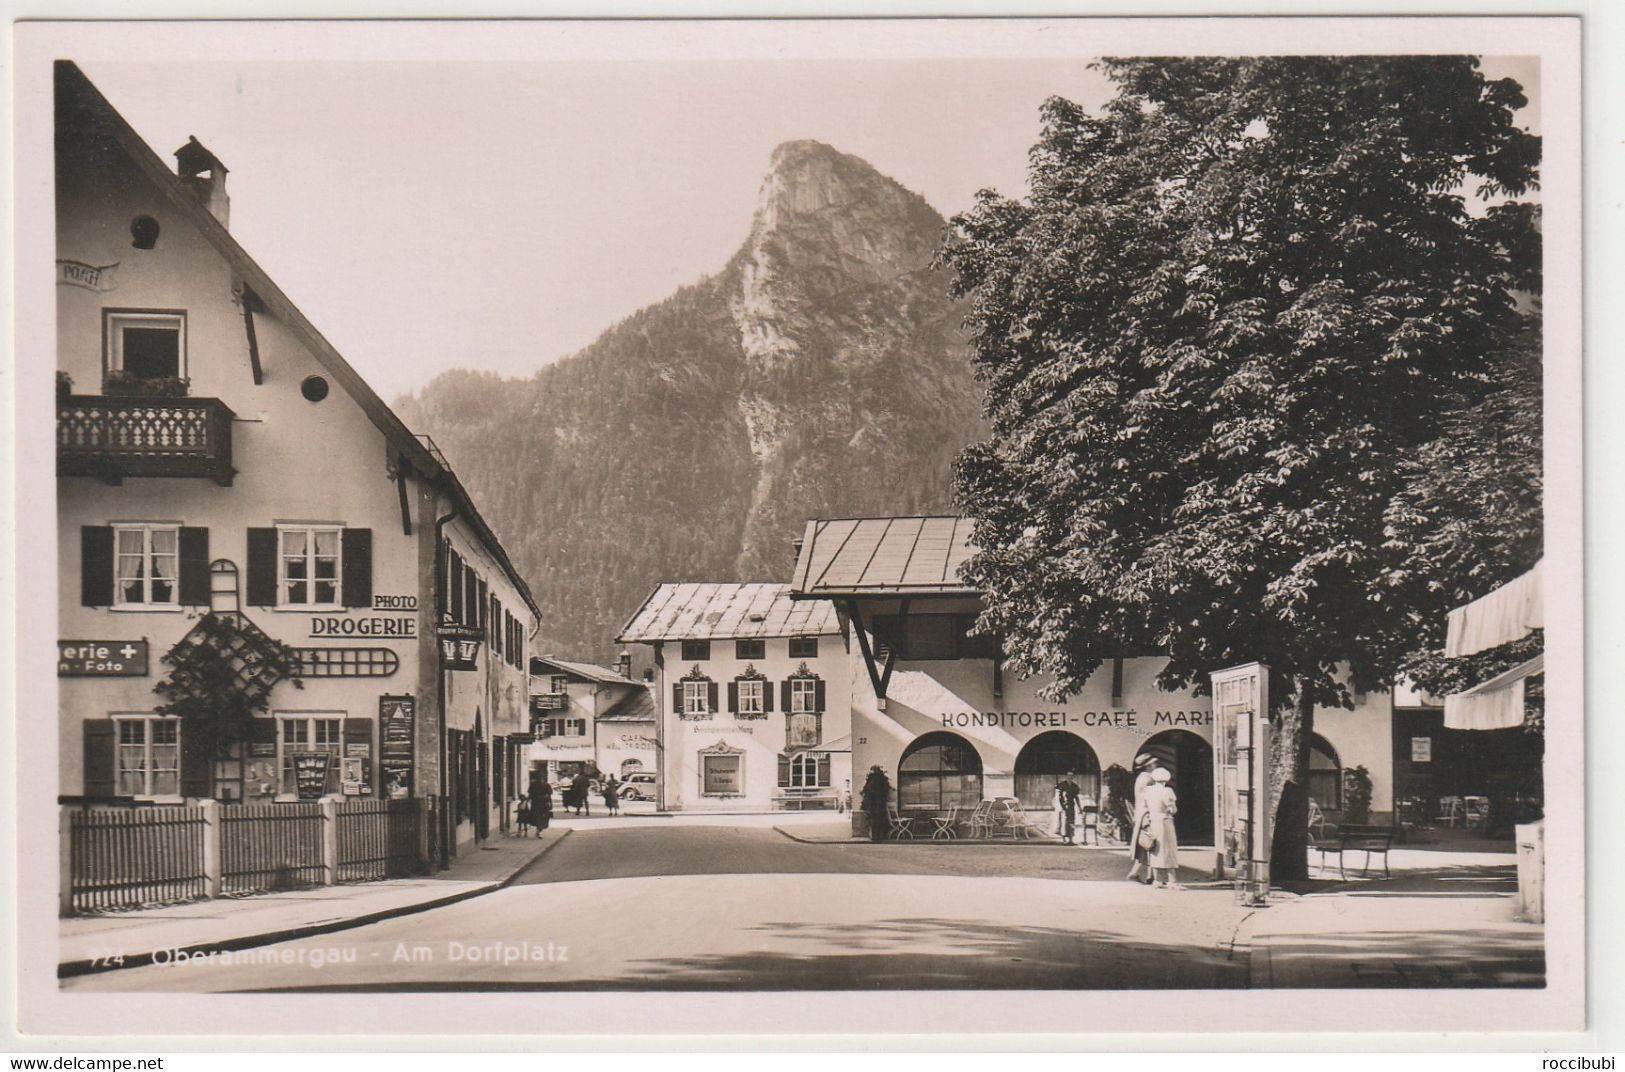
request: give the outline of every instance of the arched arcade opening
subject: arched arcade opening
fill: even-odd
[[[1014,766],[1014,787],[1024,809],[1047,810],[1052,807],[1055,785],[1070,774],[1083,793],[1096,801],[1100,801],[1101,773],[1099,760],[1091,746],[1079,736],[1066,731],[1056,730],[1037,735],[1025,744],[1016,758]]]
[[[898,768],[898,798],[900,810],[944,810],[957,804],[967,810],[974,808],[983,798],[983,767],[981,757],[972,744],[957,734],[939,731],[926,734],[913,741],[903,753]]]
[[[1213,795],[1213,755],[1211,743],[1189,730],[1175,729],[1161,732],[1151,737],[1139,751],[1140,755],[1153,755],[1170,770],[1178,807],[1174,826],[1180,843],[1194,845],[1212,845],[1214,836]]]

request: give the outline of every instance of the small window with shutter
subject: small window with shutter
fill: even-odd
[[[178,608],[180,604],[180,526],[173,524],[120,524],[114,526],[113,593],[115,607],[130,609]]]

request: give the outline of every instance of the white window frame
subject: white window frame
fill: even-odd
[[[344,712],[276,712],[275,716],[276,725],[277,773],[277,791],[275,799],[279,802],[294,802],[299,801],[296,778],[286,746],[288,736],[285,727],[287,723],[304,723],[305,740],[298,751],[328,751],[318,747],[316,723],[333,723],[333,731],[336,735],[330,754],[343,759],[343,724],[345,717]]]
[[[155,610],[178,612],[182,609],[179,600],[180,524],[163,522],[113,523],[114,537],[113,573],[114,589],[113,609],[129,611],[138,610],[142,611]],[[154,553],[152,536],[155,531],[169,531],[174,533],[174,572],[171,579],[172,599],[165,601],[154,601],[151,597]],[[122,549],[123,533],[142,533],[143,601],[133,601],[125,599],[122,562],[125,555]]]
[[[800,789],[820,788],[818,773],[819,764],[817,754],[809,751],[803,751],[795,754],[790,758],[789,787]]]
[[[818,714],[817,703],[817,679],[804,677],[790,678],[790,705],[787,714]]]
[[[277,583],[277,609],[307,611],[343,610],[343,581],[344,573],[343,550],[344,525],[329,523],[281,524],[276,525],[277,537],[276,559]],[[306,537],[305,561],[308,574],[302,579],[307,586],[307,595],[314,595],[314,585],[318,582],[314,575],[315,551],[315,540],[317,532],[333,532],[338,542],[335,557],[334,598],[332,602],[294,602],[287,597],[287,565],[289,557],[284,550],[284,541],[287,534],[301,531]]]
[[[763,678],[741,678],[736,681],[738,705],[737,715],[756,715],[765,714],[765,699],[767,683]]]
[[[746,795],[746,784],[745,773],[746,757],[743,752],[708,753],[703,751],[699,755],[700,762],[699,769],[701,796],[716,798],[740,798]],[[739,790],[735,792],[714,792],[708,789],[707,765],[711,761],[721,759],[735,760],[737,764]]]
[[[172,327],[177,330],[177,378],[188,379],[186,313],[169,311],[120,310],[105,312],[106,344],[105,363],[108,372],[124,370],[123,329],[127,327],[147,328]]]
[[[550,676],[549,689],[550,694],[555,695],[560,695],[567,694],[568,676],[561,674],[555,674]]]
[[[114,714],[112,718],[115,724],[114,751],[114,779],[115,795],[132,796],[137,799],[166,802],[177,802],[182,799],[181,788],[181,727],[179,718],[132,712]],[[154,762],[154,748],[159,742],[154,741],[153,724],[160,724],[174,728],[174,767],[161,769],[174,771],[175,789],[170,793],[154,792],[154,778],[160,772]],[[124,766],[124,749],[129,746],[124,740],[125,725],[140,725],[142,729],[142,791],[131,794],[124,793],[124,773],[130,769]]]
[[[705,680],[683,680],[683,708],[681,714],[687,715],[710,714],[709,689],[710,682]]]
[[[549,724],[548,736],[552,738],[583,738],[587,736],[586,723],[586,718],[559,716],[546,719],[545,723]],[[577,728],[572,733],[572,727]]]

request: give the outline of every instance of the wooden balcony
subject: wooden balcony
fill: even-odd
[[[229,487],[236,472],[232,465],[232,410],[217,398],[162,398],[76,395],[58,398],[57,447],[57,476],[91,476],[116,484],[128,477],[203,477]]]

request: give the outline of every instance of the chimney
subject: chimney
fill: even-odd
[[[617,671],[623,678],[631,679],[632,665],[632,658],[628,650],[623,649],[618,656],[616,665]]]
[[[226,192],[227,168],[192,135],[186,144],[174,152],[177,162],[177,173],[181,182],[198,202],[210,212],[224,228],[229,226],[229,198]]]

